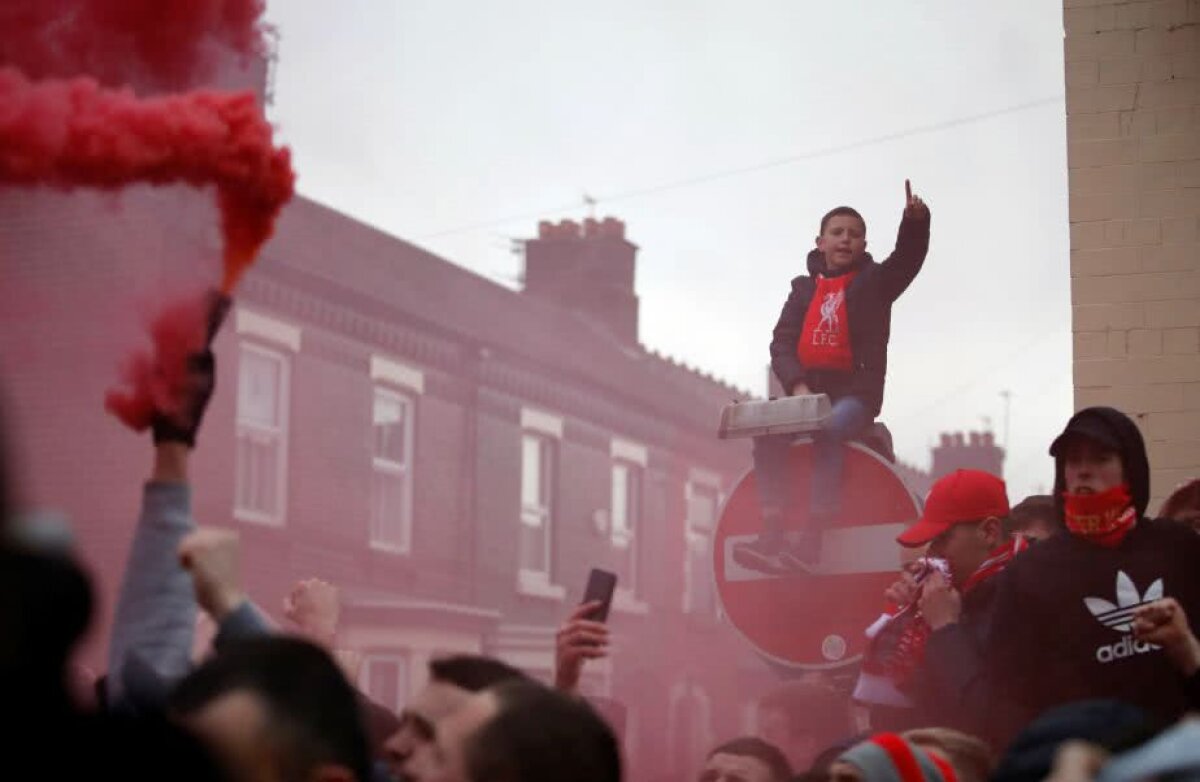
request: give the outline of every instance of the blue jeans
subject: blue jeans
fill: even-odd
[[[832,405],[831,414],[814,436],[809,515],[810,522],[815,519],[818,526],[804,525],[809,531],[820,532],[823,524],[840,509],[840,489],[844,459],[843,444],[864,432],[873,419],[865,403],[858,397],[848,396],[838,400]],[[793,477],[788,472],[788,455],[796,434],[787,433],[754,437],[753,455],[760,505],[764,520],[764,532],[769,536],[782,536],[784,519],[793,504],[790,489]]]

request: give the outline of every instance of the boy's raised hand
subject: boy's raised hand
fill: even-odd
[[[910,180],[905,179],[906,203],[904,216],[913,218],[926,219],[930,216],[928,207],[922,199],[918,196],[914,196],[911,186]]]

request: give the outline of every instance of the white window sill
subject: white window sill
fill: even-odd
[[[252,523],[264,526],[280,528],[284,526],[284,522],[282,517],[277,517],[253,511],[240,508],[234,508],[233,515],[235,519],[242,522]]]
[[[616,589],[612,604],[613,608],[621,612],[640,615],[647,615],[649,612],[649,606],[644,602],[636,598],[629,590]]]
[[[383,553],[406,556],[410,554],[410,547],[381,541],[370,541],[369,546],[371,550]]]
[[[550,583],[547,574],[533,571],[519,570],[518,592],[523,595],[561,601],[565,598],[566,591],[563,586]]]

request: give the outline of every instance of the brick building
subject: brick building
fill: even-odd
[[[1069,170],[1075,407],[1109,403],[1134,415],[1147,439],[1152,467],[1152,510],[1178,484],[1200,473],[1200,42],[1200,4],[1195,0],[1138,0],[1116,3],[1099,0],[1064,0],[1065,62]]]
[[[238,295],[237,305],[216,343],[220,380],[193,461],[198,520],[238,530],[243,540],[247,588],[270,611],[297,579],[317,576],[341,585],[345,603],[341,644],[364,653],[361,686],[394,707],[422,682],[429,656],[458,650],[496,654],[542,676],[551,673],[554,630],[579,597],[590,566],[613,568],[622,578],[614,613],[615,653],[607,664],[590,666],[585,689],[627,704],[629,732],[656,746],[630,746],[632,762],[646,775],[686,771],[712,740],[741,732],[749,706],[775,679],[719,618],[711,586],[708,541],[722,494],[749,464],[745,444],[715,440],[716,413],[739,391],[647,351],[637,342],[636,250],[617,220],[544,225],[528,244],[524,292],[509,290],[306,199],[295,200]],[[102,390],[115,378],[115,361],[138,334],[130,303],[145,293],[214,275],[218,244],[207,196],[180,190],[133,190],[115,207],[109,195],[0,190],[0,309],[4,386],[28,503],[62,509],[75,521],[82,548],[95,573],[102,606],[85,662],[102,670],[105,634],[151,452],[147,438],[133,436],[101,411]]]

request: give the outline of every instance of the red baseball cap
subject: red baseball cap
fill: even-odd
[[[925,502],[923,515],[914,525],[898,536],[897,542],[906,547],[918,547],[926,544],[956,524],[979,521],[991,517],[1003,518],[1008,515],[1010,510],[1004,481],[988,472],[960,469],[939,479],[932,487]]]

